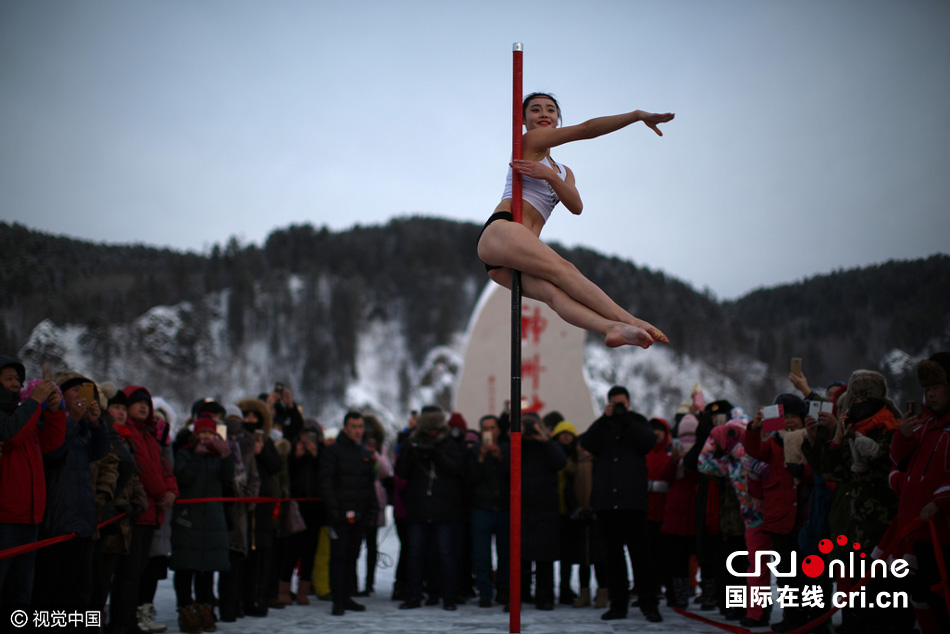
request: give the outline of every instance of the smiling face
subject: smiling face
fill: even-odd
[[[524,124],[527,130],[530,130],[541,127],[557,127],[559,119],[559,111],[558,106],[554,100],[548,97],[539,96],[529,100],[525,106],[524,111]]]

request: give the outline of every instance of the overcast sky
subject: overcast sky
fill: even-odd
[[[661,139],[640,124],[607,136],[554,149],[553,155],[574,170],[586,210],[578,218],[558,207],[541,237],[622,257],[726,297],[839,269],[948,251],[950,221],[950,3],[943,0],[710,0],[543,2],[165,0],[161,2],[0,0],[0,219],[51,232],[112,243],[141,242],[203,252],[233,236],[258,245],[272,229],[305,222],[338,230],[416,213],[482,224],[500,199],[511,148],[512,43],[524,42],[524,91],[547,90],[559,96],[566,124],[637,108],[677,114]]]

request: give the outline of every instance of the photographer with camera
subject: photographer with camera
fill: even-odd
[[[595,456],[591,505],[600,520],[605,544],[611,607],[601,618],[607,620],[627,618],[629,599],[624,545],[628,549],[637,585],[642,588],[655,588],[647,556],[651,547],[647,527],[648,493],[648,475],[646,456],[658,440],[646,418],[630,409],[629,393],[623,386],[614,386],[608,392],[608,403],[603,414],[580,438],[581,446]],[[655,593],[641,593],[639,606],[642,613],[651,622],[662,622]]]
[[[361,444],[366,424],[360,412],[350,411],[345,414],[343,427],[335,442],[326,448],[320,462],[320,489],[330,526],[330,572],[333,603],[332,614],[336,616],[343,615],[346,610],[365,611],[365,606],[354,601],[349,594],[357,588],[356,570],[357,561],[368,521],[379,511],[375,488],[375,463],[371,452]]]
[[[291,390],[284,384],[277,382],[273,391],[266,395],[261,395],[261,400],[265,400],[271,410],[273,419],[273,428],[282,432],[283,437],[293,443],[296,441],[304,426],[304,418],[300,409],[294,401]]]
[[[444,610],[456,610],[458,575],[454,541],[455,525],[462,517],[464,464],[460,445],[449,438],[445,414],[436,406],[426,406],[422,411],[417,425],[400,453],[396,466],[396,474],[406,480],[406,516],[408,527],[408,599],[399,605],[399,609],[412,609],[422,606],[423,578],[428,582],[428,605],[436,605],[441,594]],[[424,574],[430,570],[434,572],[430,577]]]

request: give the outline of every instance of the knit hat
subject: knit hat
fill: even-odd
[[[803,399],[793,394],[785,393],[777,396],[772,404],[781,405],[785,413],[796,415],[804,420],[808,413],[808,407]]]
[[[468,426],[466,421],[464,417],[458,412],[453,412],[450,417],[447,424],[451,428],[458,429],[463,432],[467,430]]]
[[[557,437],[561,433],[566,432],[572,434],[575,438],[577,435],[576,427],[570,422],[566,421],[562,421],[556,425],[552,433],[552,437]]]
[[[127,402],[127,406],[130,407],[134,404],[140,402],[144,401],[148,403],[151,409],[152,405],[151,398],[147,391],[143,389],[139,389],[128,395]]]
[[[237,405],[233,404],[225,405],[225,418],[235,418],[239,419],[243,421],[244,416],[242,411]]]
[[[202,431],[209,431],[215,434],[216,430],[216,421],[208,414],[206,413],[199,416],[200,417],[194,421],[194,433],[197,434]]]
[[[688,451],[695,443],[695,435],[697,431],[699,423],[697,418],[691,414],[686,414],[681,420],[678,426],[677,437],[681,439],[681,444],[684,450]],[[694,437],[690,440],[682,441],[683,436],[691,434]]]
[[[128,406],[128,399],[126,395],[121,391],[116,391],[109,400],[107,407],[114,405]]]
[[[918,379],[921,386],[925,388],[943,383],[950,382],[950,352],[938,352],[926,360],[919,362],[917,369]]]

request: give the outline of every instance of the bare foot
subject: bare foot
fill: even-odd
[[[634,318],[634,323],[632,325],[643,329],[651,336],[654,341],[666,344],[669,344],[669,339],[664,333],[650,323],[640,319]]]
[[[605,344],[609,347],[613,348],[625,345],[635,345],[645,349],[654,343],[654,340],[647,331],[642,328],[637,327],[626,324],[619,324],[609,330],[605,338]]]

